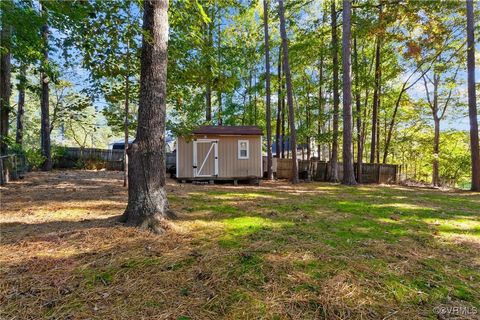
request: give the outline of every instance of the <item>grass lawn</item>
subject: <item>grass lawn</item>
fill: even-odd
[[[24,180],[11,183],[1,189],[0,300],[0,319],[323,319],[437,319],[436,306],[459,307],[466,311],[480,310],[480,195],[467,192],[443,192],[435,190],[386,186],[347,187],[329,183],[306,183],[294,187],[284,182],[264,183],[260,186],[200,185],[179,184],[169,180],[168,190],[171,206],[179,216],[166,234],[159,236],[117,224],[116,219],[125,209],[127,191],[122,187],[121,172],[55,171],[51,173],[30,173]],[[475,319],[480,317],[471,312],[462,318]]]

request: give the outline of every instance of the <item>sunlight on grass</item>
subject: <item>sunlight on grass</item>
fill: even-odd
[[[234,193],[227,193],[223,194],[216,194],[210,195],[211,198],[221,200],[240,200],[261,199],[275,199],[279,198],[281,199],[285,199],[287,198],[278,197],[272,194],[247,193],[240,193],[242,194]]]
[[[427,211],[434,210],[434,208],[427,207],[419,205],[408,203],[387,203],[383,204],[375,204],[371,205],[371,207],[378,208],[395,208],[408,210],[412,210]]]
[[[440,304],[462,304],[480,307],[480,279],[478,250],[480,243],[480,218],[478,214],[478,195],[382,186],[347,187],[337,184],[311,182],[293,186],[285,182],[269,182],[259,186],[197,185],[168,183],[170,207],[178,216],[166,234],[159,236],[118,224],[112,216],[122,213],[128,194],[121,186],[121,173],[109,173],[113,179],[91,182],[98,185],[94,192],[85,179],[79,180],[76,192],[66,192],[59,188],[32,188],[27,185],[21,189],[9,190],[5,198],[6,215],[2,211],[2,243],[0,247],[2,310],[10,318],[109,318],[113,314],[120,318],[217,319],[358,319],[401,319],[436,318],[431,309]],[[71,173],[70,188],[75,174],[95,178],[96,173]],[[62,179],[64,173],[52,172],[52,176]],[[14,218],[14,223],[4,222]]]
[[[225,234],[219,241],[220,245],[224,247],[237,247],[241,245],[241,237],[258,232],[262,230],[266,230],[277,229],[284,227],[292,226],[292,222],[280,221],[275,221],[268,219],[260,217],[248,216],[241,217],[226,219],[222,220],[225,227]]]
[[[433,226],[439,231],[441,235],[450,236],[454,236],[458,235],[471,237],[474,239],[480,240],[480,220],[470,218],[467,216],[459,217],[455,219],[422,219],[427,223]]]

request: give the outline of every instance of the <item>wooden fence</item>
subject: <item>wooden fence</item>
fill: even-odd
[[[399,174],[398,165],[386,164],[366,164],[368,163],[362,165],[362,170],[361,183],[389,183],[397,183],[399,180]],[[327,162],[315,160],[298,160],[298,170],[300,179],[320,181],[327,181],[329,174],[329,165]],[[275,172],[278,179],[292,179],[292,159],[273,159],[276,160]],[[337,170],[339,180],[343,180],[343,163],[339,162]],[[357,165],[354,166],[356,177],[357,175]]]
[[[0,156],[0,185],[3,185],[7,183],[12,180],[16,180],[22,178],[26,172],[27,172],[28,168],[25,155],[21,154],[10,154],[8,155]]]
[[[89,148],[81,148],[69,147],[64,149],[64,153],[59,157],[55,163],[55,167],[60,168],[80,168],[84,166],[89,162],[95,162],[95,167],[105,168],[107,170],[118,170],[120,171],[124,170],[124,150],[120,150]],[[167,153],[167,170],[175,165],[176,158],[175,157],[175,153]]]

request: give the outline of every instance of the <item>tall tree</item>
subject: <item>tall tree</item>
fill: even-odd
[[[10,105],[11,85],[11,26],[5,18],[5,10],[2,10],[1,18],[2,18],[0,37],[0,156],[7,154],[8,150],[7,140],[8,140]],[[4,164],[2,159],[0,159],[0,185],[4,184],[6,181],[8,170]],[[4,5],[10,5],[11,1],[5,1],[0,4],[0,8],[5,9]]]
[[[440,123],[444,116],[452,97],[452,93],[458,72],[458,67],[452,76],[444,80],[441,76],[440,72],[444,71],[448,67],[440,62],[433,69],[433,74],[431,78],[426,74],[423,75],[424,84],[426,92],[427,101],[432,114],[434,125],[433,153],[432,174],[432,182],[433,186],[439,186],[440,184],[439,168],[440,140]],[[448,88],[445,93],[444,101],[440,100],[442,81]],[[433,89],[430,89],[430,84]]]
[[[18,101],[17,106],[16,137],[16,141],[15,139],[16,144],[22,147],[23,143],[23,129],[24,117],[25,97],[26,75],[26,67],[23,63],[20,68],[20,72],[18,80]]]
[[[291,72],[289,62],[289,55],[286,28],[284,9],[283,0],[278,0],[279,8],[280,28],[280,32],[282,41],[283,57],[283,65],[285,74],[287,95],[288,113],[288,118],[290,133],[290,148],[292,152],[292,183],[294,184],[298,183],[298,175],[297,152],[295,118],[293,96],[293,90],[292,85]]]
[[[343,146],[342,150],[343,156],[343,175],[342,184],[351,185],[355,185],[356,183],[354,171],[354,166],[352,146],[352,129],[353,125],[352,118],[352,90],[351,67],[351,10],[351,0],[343,0],[343,14],[342,29],[343,33],[342,40],[342,56],[343,78]]]
[[[277,92],[277,104],[276,127],[276,135],[275,140],[276,158],[280,158],[280,148],[281,126],[282,103],[282,65],[281,61],[282,61],[281,47],[280,45],[279,50],[277,78],[278,85]]]
[[[356,36],[354,39],[354,51],[355,85],[355,98],[356,110],[357,140],[357,182],[361,184],[362,176],[363,154],[362,121],[361,99],[360,90],[360,71],[358,59],[357,38]]]
[[[467,58],[468,80],[468,99],[469,109],[470,131],[471,156],[472,168],[471,191],[480,191],[480,159],[479,136],[477,116],[476,91],[475,84],[475,48],[474,25],[474,15],[473,0],[466,0],[467,10]]]
[[[144,9],[143,26],[145,33],[143,38],[141,58],[140,96],[136,139],[128,149],[129,159],[129,189],[128,204],[122,220],[128,224],[151,230],[159,234],[165,230],[165,219],[174,217],[174,214],[170,211],[165,188],[165,131],[166,105],[167,69],[168,28],[168,0],[144,0]]]
[[[338,137],[339,115],[339,83],[338,68],[339,70],[338,61],[338,45],[337,22],[337,14],[336,9],[335,0],[332,0],[331,5],[331,23],[332,41],[332,45],[331,49],[332,51],[333,85],[333,119],[332,124],[333,128],[332,139],[332,148],[330,160],[329,177],[328,181],[334,182],[338,182]]]
[[[324,132],[325,121],[324,116],[325,111],[324,108],[323,98],[324,64],[324,56],[322,52],[320,59],[319,68],[319,81],[318,88],[319,86],[318,97],[318,105],[317,134],[318,138],[317,149],[317,154],[318,160],[324,160],[325,153],[323,149],[325,144],[321,142],[320,137]]]
[[[271,116],[271,101],[270,78],[270,72],[269,41],[268,18],[268,0],[263,0],[263,8],[264,10],[263,15],[264,25],[265,59],[265,66],[266,78],[265,82],[266,90],[266,115],[267,137],[267,179],[271,180],[273,179],[272,160],[272,139]]]
[[[42,5],[42,14],[46,23],[42,27],[42,33],[43,45],[42,49],[43,53],[43,58],[41,64],[41,72],[40,76],[41,88],[40,102],[41,112],[41,147],[42,155],[44,158],[44,162],[41,169],[45,171],[50,171],[52,168],[51,149],[50,126],[49,101],[49,85],[50,79],[48,70],[49,66],[49,43],[48,38],[49,34],[48,19],[48,12],[44,5]]]
[[[11,85],[11,27],[7,19],[5,19],[5,11],[2,10],[2,20],[0,36],[1,43],[0,62],[0,155],[4,155],[7,154],[7,141],[8,137],[10,105]],[[3,7],[12,3],[6,0],[1,6],[4,9]]]
[[[373,100],[372,117],[371,134],[371,138],[370,163],[375,163],[375,156],[378,151],[378,142],[379,131],[378,124],[378,116],[380,105],[381,78],[381,55],[382,37],[380,33],[376,37],[375,58],[375,72],[374,91]],[[382,21],[382,5],[380,2],[379,11],[379,25]]]

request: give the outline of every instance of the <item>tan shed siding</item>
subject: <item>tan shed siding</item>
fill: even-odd
[[[188,142],[183,137],[179,137],[179,141],[177,149],[178,155],[178,164],[179,170],[178,177],[193,177],[193,145],[192,141]]]
[[[219,167],[218,178],[237,178],[253,176],[258,177],[262,177],[262,161],[261,136],[206,136],[202,135],[197,138],[218,139],[218,165]],[[178,154],[179,170],[178,178],[193,178],[192,164],[193,160],[193,142],[187,143],[184,138],[179,138]],[[238,159],[238,140],[249,140],[249,159]]]

